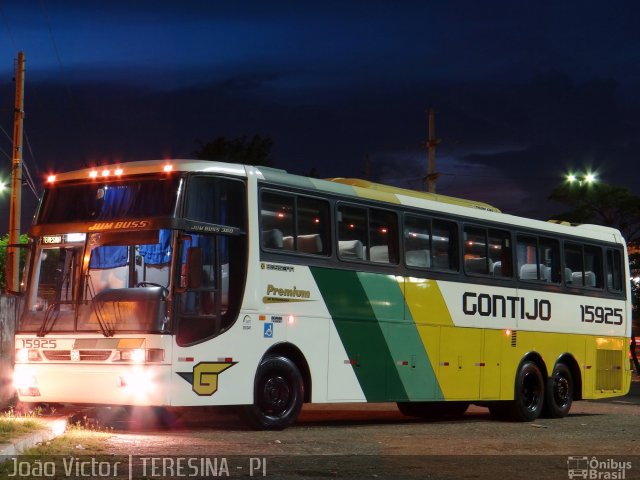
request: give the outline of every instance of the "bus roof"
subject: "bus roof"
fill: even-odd
[[[167,159],[117,163],[110,165],[99,166],[56,174],[55,182],[63,181],[84,180],[120,175],[134,175],[160,173],[170,166],[169,171],[182,172],[204,172],[228,174],[243,177],[254,175],[271,182],[306,189],[311,191],[315,190],[395,204],[400,204],[497,222],[555,232],[624,243],[620,232],[613,228],[596,225],[569,225],[565,223],[553,223],[505,214],[498,209],[486,203],[390,186],[360,179],[346,178],[333,178],[325,180],[291,174],[283,170],[269,167],[244,165],[206,160],[180,159]],[[123,170],[116,174],[117,169]]]
[[[486,203],[438,194],[413,190],[407,189],[376,183],[366,180],[350,178],[343,178],[340,177],[336,178],[326,179],[329,181],[341,183],[367,189],[390,193],[396,195],[403,195],[418,198],[474,208],[500,213],[500,210]]]

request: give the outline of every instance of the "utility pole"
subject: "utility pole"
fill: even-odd
[[[22,170],[23,146],[22,148],[23,132],[24,104],[24,79],[25,63],[24,54],[21,50],[18,54],[15,79],[16,83],[14,119],[12,170],[9,227],[9,235],[7,249],[6,275],[7,289],[11,291],[19,291],[18,281],[19,277],[19,250],[16,246],[19,242],[20,230],[21,204]]]
[[[427,185],[427,191],[431,193],[436,193],[436,181],[438,177],[438,173],[436,172],[435,159],[435,154],[436,146],[440,143],[439,139],[435,138],[435,110],[431,107],[428,111],[428,140],[427,142],[428,160],[426,181]]]

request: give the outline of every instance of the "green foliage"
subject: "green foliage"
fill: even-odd
[[[275,162],[271,155],[271,151],[273,144],[273,140],[269,137],[263,137],[259,135],[255,135],[251,138],[244,136],[235,139],[231,139],[221,136],[207,143],[198,142],[201,147],[193,153],[198,159],[222,161],[227,162],[270,167],[274,166]]]
[[[616,228],[620,230],[628,243],[638,240],[640,236],[640,197],[634,195],[627,188],[600,183],[594,184],[565,184],[554,189],[549,198],[569,206],[570,210],[553,216],[552,219],[568,221],[572,223],[592,223]]]
[[[8,233],[0,239],[0,290],[4,291],[6,287],[5,277],[6,269],[7,246],[8,240]],[[21,272],[24,265],[27,251],[24,249],[20,249],[20,266]],[[28,244],[28,239],[26,234],[22,234],[19,239],[19,243],[24,244]]]
[[[616,228],[621,231],[629,246],[631,253],[629,257],[631,274],[632,278],[640,277],[640,236],[640,197],[633,194],[627,188],[600,183],[594,184],[565,184],[554,189],[549,198],[569,206],[572,209],[560,214],[554,215],[552,219],[568,221],[572,223],[592,223]],[[640,286],[632,281],[632,296],[634,324],[638,325],[640,321]],[[640,333],[640,328],[636,328],[636,335]]]

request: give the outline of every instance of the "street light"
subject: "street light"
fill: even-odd
[[[0,180],[0,193],[4,192],[5,188],[6,190],[6,186],[4,182],[5,181]]]
[[[591,172],[586,172],[585,174],[579,175],[572,173],[567,174],[565,177],[567,183],[572,184],[576,183],[580,186],[587,185],[591,185],[597,181],[597,177],[595,173]]]

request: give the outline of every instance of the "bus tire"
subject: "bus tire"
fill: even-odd
[[[254,404],[246,406],[244,413],[245,418],[251,427],[262,430],[282,430],[295,422],[302,407],[304,396],[304,388],[302,376],[298,368],[292,360],[282,356],[266,356],[262,360],[257,370],[254,385]]]
[[[508,418],[515,421],[533,421],[539,417],[543,407],[545,392],[543,376],[538,366],[532,360],[521,363],[516,376],[514,394],[514,400],[509,403],[509,407],[506,413]]]
[[[465,413],[469,406],[469,402],[450,401],[445,402],[397,402],[397,406],[400,412],[406,416],[435,419],[445,417],[461,417]]]
[[[543,410],[543,414],[550,418],[561,418],[566,416],[571,408],[574,392],[574,385],[572,375],[569,368],[564,363],[557,363],[551,376],[547,381],[547,386],[545,392],[545,398]]]

